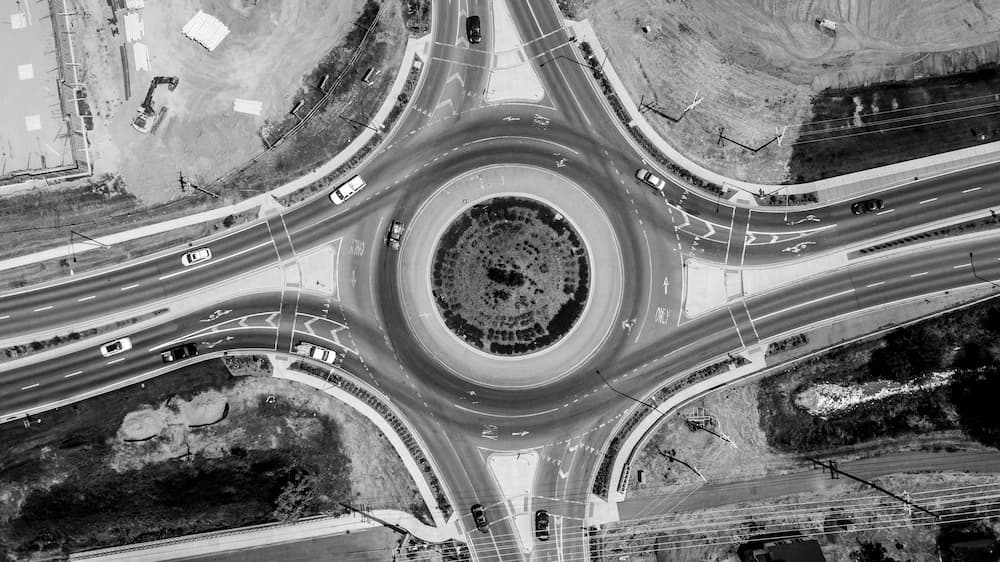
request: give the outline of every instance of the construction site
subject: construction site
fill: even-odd
[[[94,173],[117,175],[131,194],[149,206],[182,196],[180,176],[207,184],[265,149],[259,132],[269,120],[281,120],[289,111],[302,79],[349,31],[364,2],[357,1],[329,3],[316,0],[280,3],[259,3],[254,1],[188,0],[167,3],[138,0],[78,0],[69,18],[94,121],[91,135]],[[296,57],[285,56],[292,49]]]
[[[996,113],[994,106],[984,107],[996,85],[970,72],[994,67],[1000,57],[996,36],[1000,3],[994,0],[847,0],[722,0],[659,2],[644,0],[564,0],[559,5],[570,18],[589,19],[631,98],[642,105],[647,120],[678,150],[699,163],[722,174],[744,180],[769,183],[802,182],[854,170],[843,165],[865,168],[926,155],[918,150],[944,151],[991,141],[994,127],[980,118]],[[843,153],[862,132],[879,139],[850,154]],[[960,118],[944,122],[942,110],[930,104],[943,102],[963,112]],[[879,127],[878,122],[905,110],[907,121]],[[677,121],[676,117],[697,97],[704,101]],[[925,141],[943,136],[956,137],[943,146]],[[891,140],[901,130],[907,134],[896,147]],[[832,147],[839,156],[825,160],[821,155]],[[839,119],[833,135],[824,123]],[[881,91],[892,85],[897,91]],[[957,91],[954,82],[965,84]]]

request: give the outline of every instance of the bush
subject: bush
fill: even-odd
[[[868,365],[868,372],[875,377],[896,380],[907,380],[941,367],[947,351],[947,343],[940,335],[922,323],[897,329],[885,337],[885,346],[872,352]]]
[[[996,413],[997,408],[996,404],[997,398],[1000,394],[1000,369],[995,364],[987,368],[979,370],[962,370],[955,374],[950,387],[950,397],[959,418],[959,425],[966,434],[984,444],[996,448],[1000,448],[1000,417]]]

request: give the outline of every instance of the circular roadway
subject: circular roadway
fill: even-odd
[[[400,302],[409,331],[425,352],[454,375],[479,385],[501,389],[525,389],[550,384],[571,373],[599,350],[611,332],[623,298],[623,262],[615,232],[606,214],[583,188],[561,175],[535,166],[509,164],[489,166],[469,171],[452,179],[432,193],[414,214],[403,240],[397,272]],[[537,200],[553,208],[567,219],[583,240],[591,267],[591,285],[586,306],[573,328],[557,343],[536,353],[513,357],[496,356],[470,346],[446,327],[432,295],[431,270],[438,241],[455,218],[472,205],[500,196],[515,196]]]

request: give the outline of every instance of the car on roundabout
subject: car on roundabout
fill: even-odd
[[[474,504],[471,508],[471,514],[478,530],[484,533],[488,533],[488,527],[489,525],[484,506],[480,504]]]
[[[401,221],[397,220],[393,220],[388,228],[386,238],[386,243],[388,247],[394,250],[398,250],[400,247],[402,234],[404,229]]]
[[[332,350],[306,342],[300,341],[295,349],[296,353],[306,356],[331,365],[336,365],[338,361],[338,355]]]
[[[537,539],[541,541],[547,541],[549,538],[550,517],[547,511],[543,509],[535,511],[535,534]]]
[[[666,183],[664,179],[654,174],[649,170],[645,168],[640,168],[635,172],[635,177],[647,185],[661,192],[665,187]]]

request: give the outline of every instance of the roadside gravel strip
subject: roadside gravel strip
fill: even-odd
[[[623,297],[623,265],[616,235],[605,213],[580,187],[553,172],[523,165],[497,165],[470,171],[452,180],[432,194],[415,214],[400,252],[399,285],[402,308],[411,332],[428,354],[456,375],[477,384],[495,388],[524,389],[549,384],[570,373],[595,353],[611,332]],[[499,196],[519,196],[541,201],[562,213],[580,235],[586,245],[592,272],[591,290],[584,311],[574,327],[561,341],[542,351],[517,357],[501,357],[485,353],[467,344],[446,327],[432,295],[432,269],[437,242],[455,217],[473,204]]]

